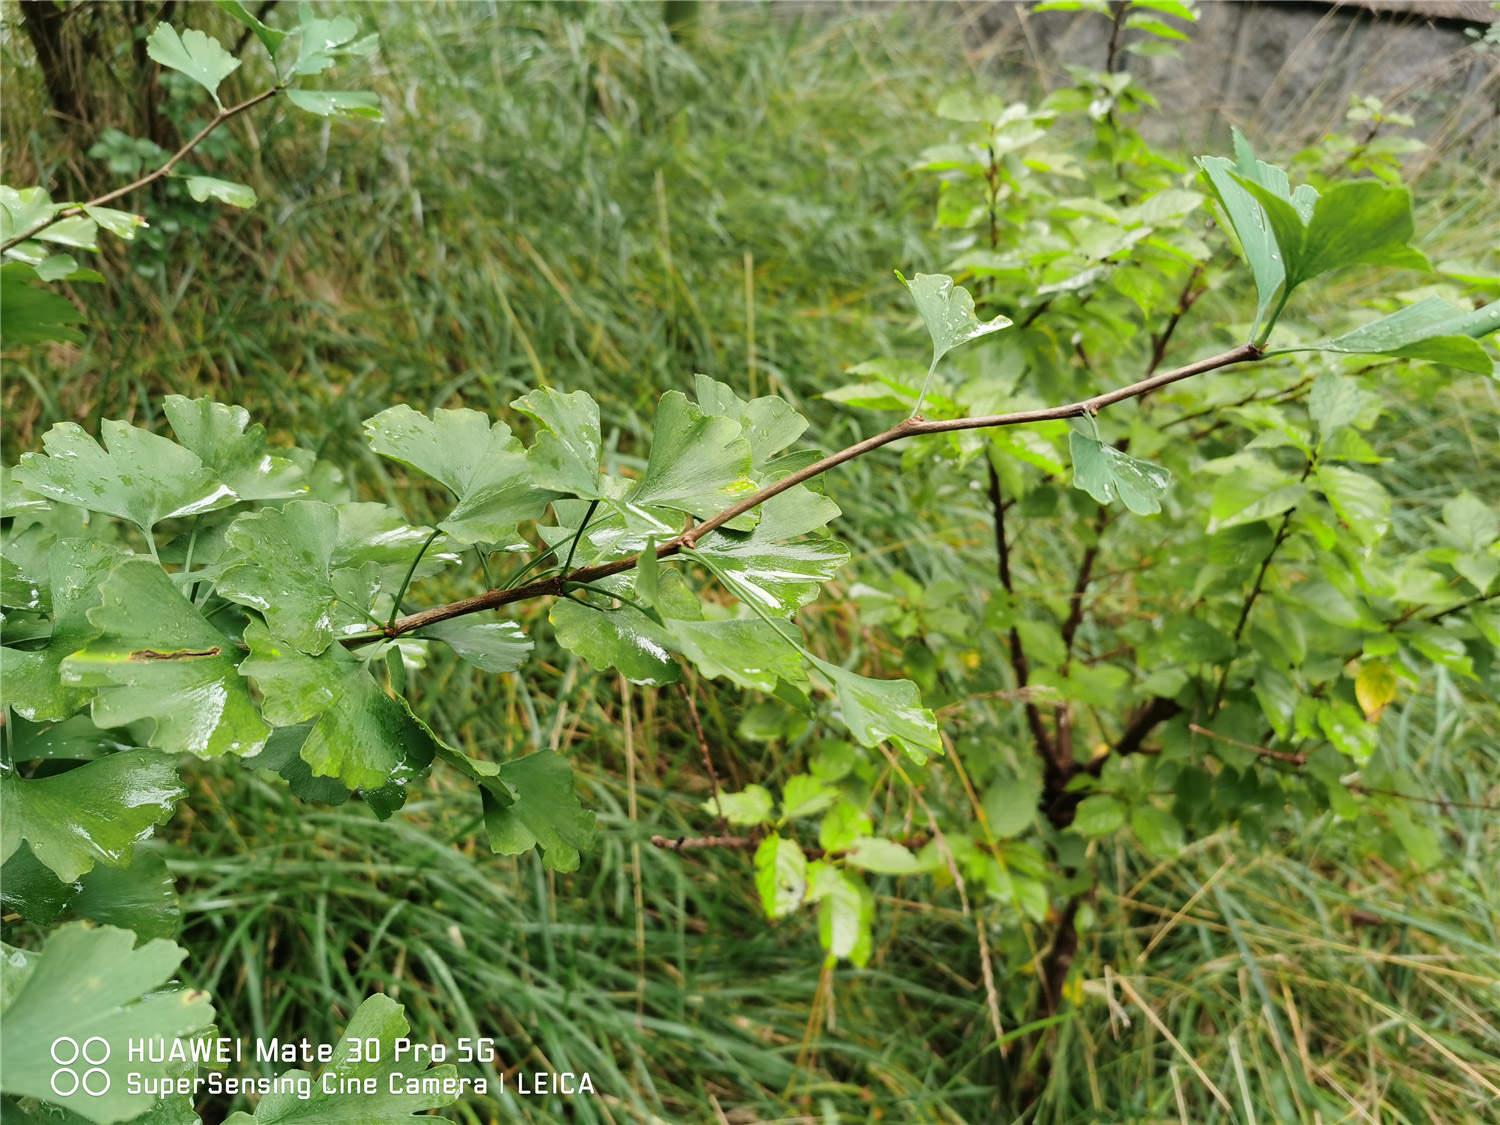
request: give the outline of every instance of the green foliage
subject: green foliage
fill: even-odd
[[[126,1077],[133,1072],[149,1079],[168,1076],[175,1064],[131,1060],[124,1049],[127,1037],[173,1041],[209,1027],[214,1012],[204,993],[164,987],[187,952],[168,940],[156,939],[137,946],[135,935],[126,930],[73,923],[56,930],[39,952],[27,953],[5,947],[0,976],[0,1091],[12,1097],[35,1099],[67,1109],[82,1119],[103,1125],[135,1119],[153,1107],[153,1094],[129,1092]],[[51,1082],[59,1067],[51,1052],[60,1037],[69,1037],[87,1052],[75,1067],[81,1083],[73,1092],[59,1097]],[[94,1040],[114,1049],[101,1052]]]

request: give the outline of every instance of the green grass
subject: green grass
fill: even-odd
[[[840,446],[867,422],[817,400],[849,362],[923,350],[890,269],[937,265],[930,191],[903,169],[932,136],[930,101],[972,65],[944,14],[913,8],[801,11],[734,6],[706,9],[684,43],[670,39],[652,6],[463,5],[360,8],[387,42],[375,81],[389,116],[382,128],[256,117],[216,165],[261,192],[258,210],[209,217],[171,197],[146,203],[165,241],[105,259],[110,285],[90,292],[90,343],[6,360],[4,452],[8,464],[53,420],[126,416],[150,424],[162,393],[211,394],[244,404],[273,430],[351,464],[356,489],[421,511],[426,499],[364,450],[359,421],[394,402],[498,410],[539,381],[596,395],[622,464],[640,452],[654,397],[703,370],[746,390],[776,390],[813,415],[823,444]],[[885,884],[876,956],[867,970],[823,974],[810,916],[768,926],[759,915],[743,853],[662,854],[647,839],[702,830],[706,782],[676,694],[621,687],[553,648],[528,677],[489,678],[439,663],[421,691],[442,735],[493,757],[558,744],[579,764],[586,803],[601,812],[601,848],[571,877],[490,855],[475,837],[478,806],[439,773],[390,825],[359,808],[306,808],[258,773],[195,767],[191,795],[159,846],[181,882],[190,982],[213,992],[222,1034],[332,1037],[367,993],[383,989],[405,1004],[419,1038],[495,1035],[510,1067],[590,1071],[600,1098],[471,1101],[450,1114],[465,1121],[1002,1121],[1016,1113],[1018,1041],[1003,1060],[992,1047],[974,928],[953,893]],[[1095,925],[1081,949],[1082,999],[1056,1027],[1035,1121],[1479,1121],[1500,1083],[1500,904],[1493,884],[1496,814],[1457,810],[1442,822],[1451,866],[1428,877],[1364,858],[1321,824],[1262,849],[1222,832],[1158,867],[1121,839],[1102,848]],[[846,580],[901,571],[976,601],[993,582],[992,538],[982,494],[943,494],[898,473],[895,452],[844,467],[830,483],[857,559]],[[1409,485],[1398,498],[1396,532],[1414,542],[1451,488],[1500,491],[1494,384],[1466,379],[1377,435]],[[1387,752],[1417,764],[1434,793],[1491,801],[1500,723],[1495,707],[1459,710],[1450,684],[1390,720]],[[1500,231],[1490,167],[1437,161],[1418,187],[1432,257],[1461,256]],[[718,768],[737,784],[794,771],[800,753],[739,736],[740,697],[697,685]],[[42,175],[65,174],[66,146],[38,122],[36,82],[8,74],[5,152],[38,153]],[[816,646],[895,673],[901,644],[878,630],[851,636],[846,613],[831,605],[804,615]],[[1022,540],[1028,569],[1077,555],[1075,542]],[[1031,980],[1020,940],[995,967],[1003,986]],[[943,773],[930,799],[961,809],[957,779]],[[440,581],[418,591],[436,602],[456,589]],[[1014,926],[988,906],[981,924]]]

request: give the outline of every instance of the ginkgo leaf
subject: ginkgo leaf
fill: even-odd
[[[38,650],[0,649],[0,666],[3,670],[4,702],[25,718],[34,721],[63,720],[87,704],[91,692],[65,684],[61,677],[62,660],[99,635],[99,629],[88,620],[87,611],[99,602],[99,586],[110,569],[126,556],[122,550],[99,540],[68,539],[57,542],[50,551],[49,564],[53,624],[47,644]]]
[[[1478,339],[1500,330],[1500,301],[1491,302],[1477,310],[1457,307],[1439,298],[1429,298],[1333,338],[1295,348],[1279,349],[1275,354],[1312,350],[1354,354],[1380,354],[1444,364],[1468,371],[1489,374],[1494,368],[1493,360]]]
[[[707,414],[729,418],[740,423],[743,436],[750,446],[752,472],[758,475],[765,472],[773,459],[794,443],[807,429],[809,422],[779,396],[763,396],[747,401],[739,397],[728,385],[698,373],[695,377],[695,395],[699,408]]]
[[[842,721],[860,744],[872,748],[887,740],[892,741],[919,765],[930,756],[943,754],[943,747],[933,712],[923,707],[916,684],[904,679],[883,680],[870,678],[814,657],[813,666],[834,686]]]
[[[1161,511],[1161,500],[1171,481],[1171,473],[1159,465],[1132,457],[1112,447],[1074,431],[1069,434],[1074,471],[1074,487],[1085,491],[1101,504],[1107,504],[1118,498],[1131,511],[1145,516]]]
[[[191,175],[184,178],[191,198],[198,202],[212,200],[243,209],[254,207],[258,200],[254,189],[244,184],[201,175]]]
[[[501,764],[497,776],[504,786],[482,786],[485,828],[491,848],[499,854],[518,855],[540,845],[547,868],[564,872],[578,869],[582,852],[592,847],[596,830],[595,815],[583,808],[576,796],[572,769],[566,758],[554,752],[542,751]]]
[[[208,90],[218,103],[218,88],[223,79],[240,66],[240,61],[232,55],[214,38],[196,29],[189,28],[179,35],[176,29],[165,23],[159,23],[147,39],[147,52],[150,58],[162,65],[185,74]]]
[[[380,100],[376,94],[368,92],[291,89],[287,91],[287,98],[300,109],[324,117],[343,117],[381,121],[383,117]]]
[[[756,490],[751,475],[751,448],[740,424],[732,419],[706,414],[678,391],[667,391],[658,404],[648,462],[644,474],[625,498],[628,505],[646,508],[661,507],[705,518],[716,513]],[[755,519],[748,513],[734,524],[751,527]]]
[[[917,274],[909,281],[898,272],[898,276],[907,287],[931,338],[933,350],[931,363],[933,367],[951,350],[962,344],[1008,327],[1013,323],[1006,316],[998,316],[986,323],[977,319],[973,296],[962,286],[955,285],[952,277],[942,274]]]
[[[312,75],[320,73],[333,65],[338,55],[350,51],[348,46],[358,33],[358,25],[352,20],[341,16],[330,19],[307,19],[292,33],[297,36],[298,52],[291,73],[295,75]]]
[[[502,550],[525,545],[517,532],[518,523],[538,517],[555,493],[539,488],[532,478],[523,448],[504,423],[492,423],[485,415],[471,409],[436,410],[431,419],[402,404],[382,412],[363,423],[371,446],[377,453],[401,462],[439,481],[455,496],[457,504],[439,526],[460,544],[491,543]]]
[[[372,562],[360,567],[337,568],[332,564],[339,538],[339,517],[335,507],[316,501],[293,501],[278,509],[268,509],[238,517],[227,531],[216,590],[222,597],[260,611],[273,635],[309,655],[319,654],[338,638],[369,629],[369,611],[380,585],[379,566]]]
[[[675,683],[680,677],[680,669],[671,654],[671,640],[665,628],[629,605],[614,609],[597,608],[564,597],[553,604],[549,615],[558,643],[598,669],[615,668],[631,682],[648,685]]]
[[[62,662],[64,684],[98,689],[92,704],[92,719],[103,728],[143,722],[153,726],[148,745],[167,751],[209,758],[228,753],[246,757],[258,751],[270,734],[235,667],[237,657],[232,642],[205,620],[157,563],[147,558],[130,558],[116,566],[101,584],[99,604],[88,611],[88,618],[101,634]]]
[[[758,619],[703,620],[699,621],[669,619],[667,642],[690,660],[702,675],[712,678],[723,677],[743,688],[771,693],[780,681],[801,685],[807,682],[800,654],[773,625]],[[795,626],[788,622],[781,627],[794,636]]]
[[[38,953],[4,947],[0,962],[0,1090],[11,1096],[35,1098],[58,1108],[52,1113],[105,1125],[138,1120],[154,1106],[157,1096],[149,1090],[177,1072],[178,1063],[133,1057],[129,1046],[142,1042],[173,1044],[209,1027],[214,1013],[206,993],[166,987],[188,952],[164,938],[136,945],[136,935],[127,930],[76,922],[54,931]],[[59,1072],[58,1045],[67,1041],[90,1048],[88,1064],[79,1059],[79,1068],[89,1070],[93,1080],[61,1095],[55,1082]]]
[[[198,457],[242,500],[259,501],[286,498],[307,493],[309,488],[301,468],[289,458],[274,453],[267,442],[265,427],[259,424],[250,425],[248,412],[242,407],[222,404],[207,398],[189,399],[180,395],[167,395],[163,402],[163,409],[179,442]]]
[[[848,561],[848,549],[836,539],[815,534],[840,513],[837,504],[803,486],[797,486],[770,499],[761,508],[760,523],[749,534],[723,530],[706,535],[688,556],[703,555],[739,597],[780,615],[793,612],[817,597],[820,584],[829,580]]]
[[[23,845],[0,869],[0,903],[7,912],[15,912],[37,925],[50,927],[63,915],[126,928],[143,938],[172,937],[181,929],[181,909],[172,875],[158,854],[137,854],[125,868],[98,865],[75,881],[65,882],[37,859],[29,846]]]
[[[240,0],[215,0],[216,4],[244,26],[250,29],[274,59],[281,44],[289,33],[268,25],[248,10]]]
[[[46,454],[29,453],[22,456],[14,474],[16,480],[40,496],[129,520],[146,532],[163,519],[193,516],[236,503],[237,495],[210,470],[197,455],[168,439],[113,419],[102,422],[103,448],[76,423],[57,423],[42,438]]]
[[[253,1114],[241,1110],[225,1119],[225,1125],[277,1125],[314,1122],[318,1125],[407,1125],[425,1111],[444,1107],[457,1101],[458,1075],[453,1064],[430,1066],[428,1053],[401,1049],[401,1044],[410,1044],[410,1028],[402,1006],[382,993],[367,997],[354,1013],[333,1051],[333,1059],[317,1078],[297,1069],[280,1075],[276,1088],[256,1102]],[[299,1080],[305,1080],[312,1093],[306,1098],[298,1093]]]
[[[8,242],[50,220],[58,209],[45,189],[41,187],[18,189],[5,185],[0,185],[0,241]]]
[[[390,785],[403,786],[429,766],[438,747],[430,731],[401,703],[379,687],[366,665],[341,645],[333,645],[314,657],[278,641],[260,624],[252,621],[243,634],[251,653],[239,669],[262,693],[265,718],[279,727],[313,721],[314,725],[299,753],[318,777],[334,777],[350,789],[377,790]]]
[[[536,420],[542,427],[526,456],[537,486],[591,500],[603,498],[601,468],[602,444],[598,405],[586,392],[564,393],[548,388],[539,388],[511,403],[512,407]]]
[[[175,805],[185,794],[171,758],[146,750],[133,750],[112,754],[61,773],[36,778],[0,777],[0,801],[3,805],[3,843],[0,860],[9,860],[24,839],[37,859],[65,882],[73,882],[99,862],[116,867],[129,863],[134,846],[171,817]]]
[[[437,639],[450,647],[465,661],[488,672],[505,673],[516,670],[524,664],[534,646],[517,623],[510,621],[478,621],[472,618],[458,618],[424,627],[415,635]]]

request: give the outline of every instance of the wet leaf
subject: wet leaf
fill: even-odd
[[[92,720],[103,728],[135,723],[152,724],[149,746],[175,753],[188,752],[207,759],[229,753],[245,757],[258,751],[270,734],[235,667],[238,656],[232,642],[205,620],[160,567],[150,559],[131,558],[116,566],[101,586],[100,603],[87,614],[101,635],[63,661],[62,677],[65,684],[98,689],[92,705]]]
[[[500,765],[497,776],[504,786],[483,786],[485,827],[491,848],[499,854],[518,855],[540,845],[547,868],[560,871],[577,870],[581,853],[592,846],[596,828],[594,815],[583,808],[575,794],[573,771],[566,758],[554,752],[544,750]]]
[[[428,1067],[426,1054],[399,1052],[398,1041],[408,1041],[411,1030],[401,1005],[378,993],[364,1000],[337,1041],[332,1061],[315,1081],[306,1072],[293,1070],[282,1075],[285,1091],[268,1093],[256,1103],[254,1113],[238,1112],[225,1119],[225,1125],[277,1125],[295,1122],[357,1125],[409,1125],[416,1115],[451,1104],[457,1097],[440,1091],[453,1088],[458,1073],[452,1064]],[[297,1078],[308,1078],[313,1094],[304,1100],[295,1092]]]
[[[301,468],[288,458],[274,453],[268,444],[265,429],[261,424],[249,425],[249,413],[242,407],[222,404],[206,398],[190,399],[180,395],[167,395],[163,403],[163,409],[179,442],[198,457],[242,500],[259,501],[287,498],[307,493],[309,489]]]
[[[527,455],[533,478],[539,486],[590,500],[603,498],[601,465],[602,439],[597,402],[585,392],[562,393],[550,388],[539,388],[511,403],[513,408],[531,417],[542,427]]]
[[[667,391],[658,404],[648,462],[644,474],[627,495],[626,503],[639,508],[665,508],[706,519],[755,491],[751,473],[751,448],[738,421],[705,413],[679,391]],[[755,520],[747,515],[736,522],[741,526],[750,526]]]
[[[834,686],[843,723],[861,745],[872,748],[889,739],[918,764],[925,762],[929,756],[944,752],[933,712],[922,707],[917,685],[905,679],[887,680],[871,679],[815,657],[813,665]]]
[[[71,883],[99,862],[115,867],[129,863],[134,846],[171,817],[176,802],[186,795],[170,758],[144,749],[113,754],[62,773],[39,778],[0,777],[0,797],[3,801],[3,860],[9,860],[24,839],[38,860],[53,871],[60,880]]]
[[[601,609],[563,597],[552,606],[549,616],[559,644],[599,669],[615,668],[633,683],[652,685],[674,683],[680,678],[680,669],[671,654],[671,641],[666,629],[634,608]]]
[[[1086,492],[1101,504],[1112,503],[1117,497],[1130,511],[1144,515],[1155,514],[1161,510],[1161,501],[1171,481],[1171,473],[1160,465],[1132,457],[1112,447],[1073,431],[1069,434],[1074,471],[1074,487]]]
[[[75,423],[56,423],[43,438],[45,454],[29,453],[22,456],[13,476],[34,494],[124,519],[146,531],[164,519],[197,515],[233,504],[238,497],[194,453],[168,439],[116,420],[102,422],[104,448]]]
[[[715,531],[704,537],[692,553],[706,556],[737,596],[776,614],[789,614],[817,597],[820,583],[827,581],[848,561],[848,548],[833,538],[815,534],[840,513],[838,507],[830,500],[800,485],[774,497],[761,507],[760,522],[752,532]]]
[[[163,1040],[169,1043],[210,1026],[214,1013],[205,993],[166,987],[187,952],[166,939],[151,940],[136,947],[134,933],[109,926],[94,927],[82,922],[66,925],[49,936],[40,952],[24,952],[6,947],[0,965],[0,1090],[13,1096],[33,1097],[101,1125],[133,1120],[152,1108],[155,1094],[130,1092],[129,1075],[156,1082],[175,1072],[176,1063],[130,1058],[130,1042]],[[59,1066],[52,1054],[54,1044],[64,1036],[89,1049],[88,1059],[103,1056],[90,1089],[103,1089],[97,1095],[82,1087],[62,1097],[51,1086]]]
[[[377,453],[398,461],[443,483],[458,503],[439,526],[461,544],[490,543],[502,550],[524,545],[516,530],[518,523],[539,517],[553,494],[536,486],[528,468],[526,454],[507,426],[471,409],[436,410],[431,419],[402,404],[382,412],[363,423],[371,446]]]
[[[524,665],[534,645],[514,621],[478,621],[472,618],[459,618],[424,627],[417,635],[436,639],[448,645],[465,661],[488,672],[503,673],[514,671]]]
[[[363,663],[341,645],[333,645],[317,656],[310,656],[278,641],[259,623],[252,622],[244,632],[251,653],[239,669],[262,693],[265,718],[276,726],[315,723],[299,753],[316,776],[336,778],[348,788],[376,790],[389,785],[403,786],[430,765],[438,746],[430,731],[401,702],[384,693]]]

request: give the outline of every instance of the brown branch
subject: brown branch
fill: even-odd
[[[1190,723],[1187,728],[1194,733],[1270,759],[1301,767],[1306,763],[1308,756],[1304,753],[1278,750],[1242,741],[1210,730],[1196,723]]]
[[[1052,744],[1038,707],[1024,692],[1029,683],[1029,665],[1017,627],[1012,623],[1007,637],[1012,668],[1017,682],[1017,691],[1021,693],[1027,724],[1038,752],[1049,769],[1053,768],[1054,757]],[[1004,520],[1006,505],[1001,496],[999,477],[993,463],[986,457],[989,479],[989,496],[993,510],[999,579],[1007,595],[1013,595],[1014,587],[1010,568],[1009,547]]]
[[[718,776],[712,760],[710,749],[697,707],[693,691],[685,683],[679,682],[679,688],[687,706],[690,719],[702,761],[708,774],[716,807],[720,810],[721,828],[727,828],[727,819],[723,814],[722,805],[719,800],[721,789]]]
[[[1263,352],[1253,344],[1244,344],[1230,350],[1089,398],[1054,407],[967,418],[928,420],[916,415],[885,431],[840,450],[782,478],[657,547],[656,555],[661,560],[694,548],[702,537],[797,485],[880,448],[914,436],[1019,425],[1093,415],[1107,407],[1182,380],[1225,367],[1262,358]],[[401,636],[439,622],[534,598],[561,595],[569,586],[594,581],[633,569],[641,559],[638,554],[507,589],[494,589],[478,595],[402,617],[382,632],[344,639],[351,647],[387,637]]]
[[[652,845],[661,850],[679,852],[719,849],[734,850],[754,850],[766,836],[763,832],[742,836],[725,834],[690,837],[669,837],[661,835],[653,835],[650,840]],[[918,832],[907,836],[897,838],[893,841],[909,848],[921,848],[932,838],[928,833]],[[807,846],[802,848],[805,858],[819,859],[846,854],[842,851],[829,852],[817,846]]]
[[[1094,541],[1087,547],[1081,560],[1077,577],[1070,598],[1069,613],[1061,628],[1061,635],[1067,656],[1071,656],[1075,636],[1084,616],[1083,599],[1092,578],[1092,573],[1099,551],[1100,539],[1108,523],[1110,508],[1101,504],[1094,526]]]
[[[166,160],[160,167],[121,187],[83,203],[61,208],[48,219],[0,244],[0,253],[37,235],[62,220],[84,214],[86,208],[101,206],[115,201],[168,175],[179,162],[220,126],[280,92],[281,86],[275,86],[228,108],[221,108],[214,118]]]

